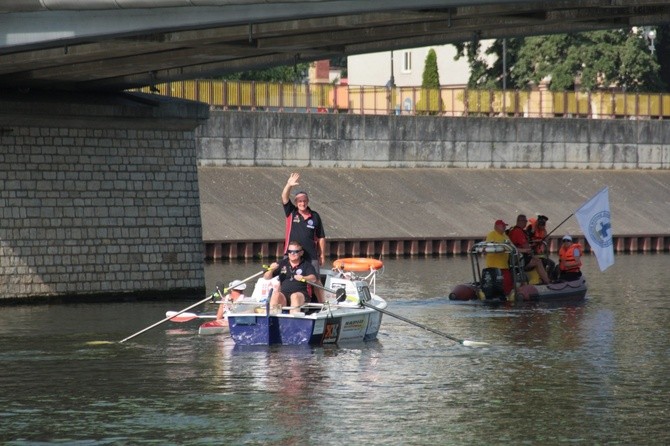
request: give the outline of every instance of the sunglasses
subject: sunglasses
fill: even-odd
[[[292,254],[297,254],[303,251],[301,250],[287,250],[287,253]]]

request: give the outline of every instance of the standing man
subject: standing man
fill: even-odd
[[[503,292],[508,295],[514,286],[511,272],[509,268],[509,255],[507,252],[499,253],[495,253],[486,253],[486,268],[496,268],[500,270],[503,277]],[[500,219],[495,221],[493,230],[489,232],[485,240],[486,242],[503,243],[512,244],[505,232],[506,227],[509,226],[502,220]]]
[[[284,251],[286,257],[289,242],[294,240],[300,243],[304,250],[304,259],[312,264],[317,274],[317,282],[320,283],[319,276],[320,266],[325,263],[325,233],[320,215],[309,207],[309,198],[306,192],[300,191],[294,197],[295,204],[291,202],[290,195],[292,188],[299,185],[300,173],[292,173],[289,178],[282,192],[282,201],[286,218],[285,239]],[[316,293],[318,302],[323,302],[322,294],[319,289]]]

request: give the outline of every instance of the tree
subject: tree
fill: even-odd
[[[424,68],[422,76],[422,87],[421,96],[417,104],[417,111],[433,114],[441,109],[439,74],[437,62],[437,56],[435,50],[431,48],[426,57],[424,64]]]
[[[467,43],[459,43],[455,44],[457,53],[454,59],[458,60],[463,57],[466,57],[471,70],[471,75],[468,81],[468,88],[489,89],[502,89],[503,63],[503,56],[506,59],[507,75],[507,88],[518,88],[518,86],[513,84],[510,74],[510,67],[514,66],[516,61],[519,49],[523,43],[524,38],[507,38],[505,44],[506,50],[504,56],[503,53],[503,39],[495,40],[492,45],[485,50],[483,55],[480,55],[481,46],[479,40],[475,39]],[[487,58],[493,58],[493,64],[490,68],[487,62]]]
[[[429,88],[440,89],[439,74],[437,62],[437,56],[435,51],[432,47],[428,53],[425,60],[424,66],[424,70],[422,76],[422,88]]]
[[[615,88],[630,91],[663,91],[667,88],[660,76],[661,67],[655,57],[650,51],[646,40],[639,30],[613,30],[543,36],[513,39],[508,39],[508,64],[510,75],[509,85],[513,88],[524,89],[537,85],[544,80],[550,81],[549,88],[553,91],[561,91],[574,89],[589,91]],[[467,54],[472,71],[468,86],[472,88],[500,88],[502,69],[500,49],[502,45],[499,39],[485,53],[496,57],[494,63],[489,67],[480,55],[479,42],[474,42],[457,45],[458,53],[457,58]]]
[[[257,70],[234,73],[226,75],[220,77],[220,79],[227,80],[253,81],[270,82],[300,83],[304,80],[309,68],[309,63],[299,63],[293,66],[282,66],[274,67],[262,70]]]

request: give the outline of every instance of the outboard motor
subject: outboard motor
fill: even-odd
[[[497,268],[486,268],[482,270],[482,280],[481,287],[486,299],[503,298],[504,300],[505,296],[503,285],[503,278],[502,271]]]

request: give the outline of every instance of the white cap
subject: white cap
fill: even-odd
[[[245,289],[246,289],[246,284],[239,280],[235,280],[229,283],[229,289],[232,289],[241,291]]]
[[[573,240],[571,236],[566,234],[566,235],[563,236],[562,241],[568,241],[572,242]]]

